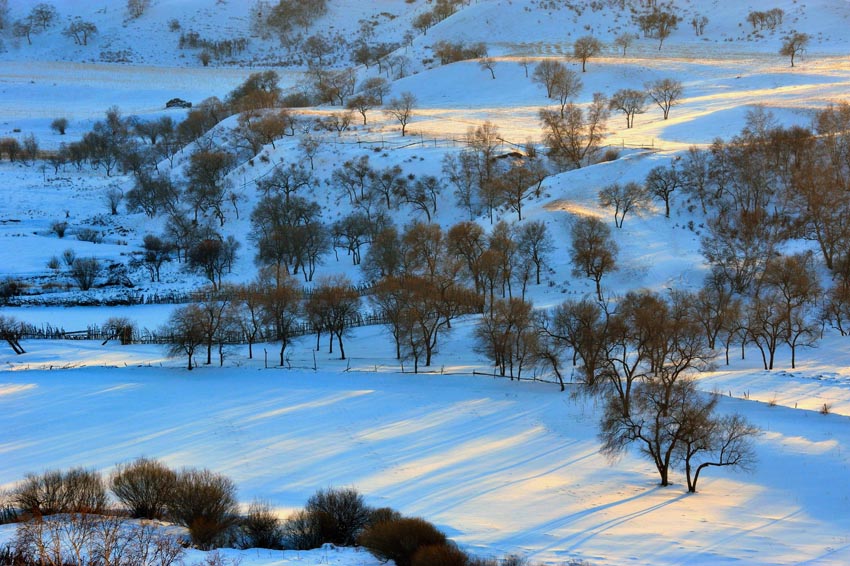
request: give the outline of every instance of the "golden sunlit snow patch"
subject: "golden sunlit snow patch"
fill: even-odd
[[[304,410],[323,407],[335,404],[350,399],[374,393],[375,392],[367,389],[362,391],[353,391],[330,396],[319,400],[287,406],[261,413],[247,419],[248,422],[277,417],[286,414]]]
[[[576,216],[603,218],[603,214],[598,210],[584,206],[573,201],[559,199],[546,204],[543,208],[548,211],[556,211],[567,212]]]
[[[35,389],[37,386],[34,384],[0,384],[0,396],[11,395],[23,392],[28,390]]]

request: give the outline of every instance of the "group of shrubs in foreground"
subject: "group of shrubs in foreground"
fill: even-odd
[[[184,546],[190,545],[203,550],[225,547],[309,550],[328,544],[339,546],[362,546],[382,561],[393,560],[397,566],[487,566],[524,564],[523,560],[513,555],[501,560],[472,558],[447,539],[444,533],[424,519],[404,516],[392,509],[366,506],[362,495],[352,488],[319,490],[309,498],[304,508],[281,522],[268,504],[255,500],[243,515],[239,512],[234,482],[225,476],[206,469],[187,468],[175,471],[155,460],[142,458],[120,466],[106,479],[96,471],[80,468],[29,475],[0,500],[0,522],[18,522],[15,540],[0,552],[0,563],[21,566],[37,565],[60,566],[128,566],[142,563],[169,566],[178,563]],[[172,535],[154,520],[166,520],[187,528],[190,541]]]

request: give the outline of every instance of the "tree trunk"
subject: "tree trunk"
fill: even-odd
[[[342,332],[343,331],[341,331],[337,333],[338,342],[341,355],[340,359],[344,360],[346,359],[343,345]]]

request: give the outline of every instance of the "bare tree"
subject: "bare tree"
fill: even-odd
[[[784,318],[785,340],[791,349],[791,367],[795,369],[797,347],[801,345],[811,346],[818,335],[818,319],[816,315],[817,305],[821,303],[822,292],[811,253],[772,257],[767,263],[761,283],[763,288],[777,292],[781,299]]]
[[[199,305],[192,303],[182,307],[178,308],[173,311],[166,326],[160,332],[169,338],[168,351],[170,356],[187,355],[187,369],[192,370],[194,366],[194,353],[205,341],[205,316]]]
[[[276,166],[271,174],[256,181],[257,189],[263,196],[267,196],[275,194],[283,195],[285,203],[289,201],[298,191],[302,191],[310,188],[315,182],[312,174],[302,164],[288,163],[281,163]]]
[[[598,151],[603,140],[609,115],[607,99],[600,93],[595,93],[592,102],[584,112],[575,104],[567,104],[563,118],[553,111],[542,110],[539,115],[544,128],[544,140],[549,150],[549,157],[565,168],[579,168],[586,162],[592,160]]]
[[[474,151],[464,150],[457,154],[446,153],[443,158],[443,165],[442,170],[443,174],[455,189],[454,194],[458,205],[467,211],[469,219],[472,220],[481,210],[481,204],[476,198],[476,192],[478,181],[478,155]]]
[[[187,268],[202,272],[210,282],[215,290],[221,285],[224,273],[230,272],[236,257],[236,252],[241,245],[231,234],[223,239],[218,234],[210,234],[198,241],[187,250]]]
[[[165,262],[170,260],[170,255],[173,245],[152,234],[146,234],[143,241],[144,255],[142,261],[150,276],[151,282],[160,281],[160,275],[161,267]]]
[[[273,267],[262,271],[258,281],[261,285],[260,289],[259,302],[261,320],[272,332],[270,337],[282,344],[279,353],[279,363],[282,368],[285,363],[285,352],[295,333],[302,304],[302,293],[294,278],[290,277],[285,273],[274,273],[275,268]]]
[[[305,307],[308,317],[317,329],[317,339],[322,330],[326,330],[329,334],[329,352],[333,353],[333,342],[336,337],[340,351],[340,359],[346,359],[343,338],[348,331],[352,321],[358,314],[360,300],[359,295],[347,278],[343,276],[338,275],[323,278],[315,287],[306,302]]]
[[[571,70],[565,68],[563,73],[558,73],[554,79],[552,87],[552,97],[557,99],[559,103],[561,117],[565,118],[565,108],[570,102],[581,90],[583,85],[577,74]]]
[[[671,35],[672,31],[677,28],[680,20],[679,16],[674,12],[672,4],[664,6],[654,6],[650,12],[638,16],[638,25],[643,31],[645,35],[659,39],[659,50],[661,50],[664,40]]]
[[[141,17],[150,5],[150,0],[127,0],[126,8],[129,15],[131,19],[135,19]]]
[[[646,110],[646,93],[642,91],[633,89],[620,89],[613,94],[609,101],[609,109],[623,112],[626,117],[626,128],[633,128],[635,115],[644,113]]]
[[[20,355],[26,353],[25,349],[20,345],[20,341],[23,331],[23,324],[14,317],[0,315],[0,339],[6,341],[13,350],[15,354]]]
[[[671,107],[678,104],[683,92],[683,86],[681,82],[668,78],[666,79],[660,79],[646,84],[645,88],[648,95],[662,110],[664,119],[667,121]]]
[[[665,217],[670,218],[670,203],[673,192],[680,187],[680,179],[678,171],[672,166],[671,167],[657,166],[650,170],[647,175],[645,183],[648,193],[662,201],[665,206]]]
[[[547,230],[546,225],[542,220],[525,222],[520,226],[517,232],[517,247],[519,255],[527,261],[529,261],[535,266],[536,284],[541,284],[541,270],[546,261],[547,256],[556,249],[553,241]]]
[[[68,126],[68,122],[67,118],[60,117],[55,119],[51,123],[51,129],[55,131],[61,135],[65,135]]]
[[[695,33],[698,37],[703,35],[705,28],[709,22],[708,16],[697,14],[695,14],[690,22],[693,28]]]
[[[736,470],[750,471],[757,461],[751,439],[761,433],[759,429],[747,421],[743,416],[736,414],[719,417],[712,414],[715,399],[700,406],[694,406],[684,415],[685,429],[681,440],[676,448],[676,456],[685,466],[688,492],[695,493],[701,472],[710,467],[724,467]]]
[[[501,376],[509,375],[511,379],[521,379],[523,367],[532,359],[531,353],[537,350],[534,343],[538,336],[533,325],[533,309],[531,303],[517,298],[506,300],[498,300],[479,321],[474,333],[476,351],[489,357],[498,369]]]
[[[514,161],[496,180],[499,200],[510,209],[517,213],[517,220],[521,222],[524,202],[540,192],[540,187],[546,175],[539,162],[534,160],[528,160],[524,162]]]
[[[314,160],[318,153],[321,147],[321,139],[308,133],[306,133],[300,138],[298,146],[304,154],[305,157],[309,160],[311,171],[314,170]]]
[[[553,98],[553,89],[559,77],[566,73],[566,68],[563,63],[552,59],[545,59],[536,65],[532,75],[532,81],[543,86],[546,90],[546,94],[547,98]]]
[[[582,72],[586,72],[586,63],[589,58],[597,56],[602,50],[602,44],[599,40],[592,36],[589,35],[578,38],[573,45],[573,53],[575,58],[580,60],[582,64]]]
[[[367,112],[379,104],[378,99],[365,93],[356,95],[350,98],[346,104],[347,108],[351,110],[356,110],[362,117],[363,121],[363,125],[367,125]]]
[[[599,202],[602,207],[614,208],[615,227],[622,228],[625,216],[630,212],[637,212],[645,207],[648,195],[644,186],[634,182],[628,182],[624,184],[615,183],[604,188],[599,192]]]
[[[54,23],[57,17],[57,12],[54,5],[47,3],[39,3],[34,6],[30,12],[29,19],[34,26],[40,26],[42,30],[45,30]]]
[[[491,75],[491,79],[495,79],[495,66],[496,64],[494,59],[488,56],[480,58],[478,64],[481,69],[489,71]]]
[[[403,92],[399,97],[391,99],[387,104],[384,111],[387,115],[397,120],[400,124],[402,128],[402,136],[405,136],[407,125],[411,119],[417,102],[415,96],[410,92]]]
[[[104,194],[104,203],[108,206],[111,215],[118,215],[118,207],[124,198],[124,194],[119,187],[109,187]]]
[[[746,340],[756,345],[762,357],[763,364],[765,371],[774,369],[775,355],[778,347],[787,334],[785,313],[783,311],[784,301],[779,292],[772,290],[762,292],[749,303],[745,311],[744,327]]]
[[[12,36],[18,38],[26,38],[28,46],[32,44],[31,36],[34,32],[32,21],[28,18],[25,18],[14,21],[12,25]]]
[[[388,96],[391,91],[391,88],[388,81],[382,77],[370,77],[363,82],[360,86],[360,92],[366,96],[376,100],[379,105],[383,105],[384,97]]]
[[[92,287],[101,270],[101,263],[95,258],[91,257],[89,258],[79,258],[75,259],[71,267],[70,275],[82,290],[87,291]]]
[[[618,247],[611,237],[610,228],[596,217],[586,216],[575,219],[571,228],[571,244],[570,255],[573,266],[573,274],[577,276],[585,276],[590,278],[595,282],[597,298],[602,301],[601,279],[604,275],[615,270]]]
[[[631,46],[634,41],[635,37],[633,34],[626,32],[620,34],[614,39],[614,43],[617,47],[622,48],[623,54],[622,56],[625,57],[627,49]]]
[[[790,57],[791,67],[794,67],[795,57],[801,55],[806,49],[812,37],[806,33],[794,32],[784,41],[779,51],[780,56],[781,55]]]
[[[95,24],[89,21],[84,21],[78,18],[75,18],[62,33],[65,35],[74,39],[75,44],[79,45],[86,46],[89,39],[97,33],[97,28]]]

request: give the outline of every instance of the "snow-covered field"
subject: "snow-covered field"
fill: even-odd
[[[346,345],[349,361],[313,349],[313,338],[300,338],[291,349],[291,369],[272,368],[278,345],[256,345],[254,361],[240,348],[228,352],[224,368],[204,367],[190,373],[160,348],[71,341],[26,341],[27,355],[0,354],[0,488],[7,489],[29,472],[79,465],[108,471],[114,464],[140,456],[160,458],[171,466],[206,466],[234,478],[241,502],[267,498],[284,517],[318,488],[354,485],[372,505],[389,507],[433,521],[463,548],[483,557],[517,553],[550,565],[581,559],[590,564],[850,564],[850,360],[844,339],[829,329],[817,348],[800,351],[798,368],[790,371],[789,354],[780,348],[777,371],[762,371],[757,351],[698,377],[701,390],[721,393],[720,412],[741,412],[763,431],[756,441],[758,465],[750,475],[708,470],[697,494],[689,495],[679,474],[671,487],[660,488],[650,463],[632,453],[613,463],[599,454],[597,403],[545,382],[515,382],[472,374],[493,370],[472,348],[473,317],[458,321],[427,374],[402,373],[389,338],[380,327],[356,329]],[[549,177],[543,184],[543,196],[528,204],[527,218],[544,220],[558,244],[543,285],[529,287],[529,297],[540,309],[593,291],[592,282],[572,277],[566,249],[572,216],[591,213],[611,223],[612,212],[598,207],[597,190],[613,181],[641,181],[653,166],[669,164],[681,150],[738,134],[748,111],[762,104],[782,124],[810,125],[814,110],[844,99],[850,85],[850,4],[840,0],[781,0],[752,7],[728,0],[676,2],[687,16],[705,12],[711,18],[705,38],[696,38],[685,20],[659,51],[655,40],[637,40],[625,59],[612,47],[589,61],[579,102],[587,103],[595,91],[607,92],[670,76],[683,82],[686,94],[667,120],[653,107],[626,131],[621,115],[611,116],[608,143],[622,148],[620,159]],[[415,92],[419,102],[407,139],[375,108],[367,126],[327,138],[315,162],[318,173],[368,152],[374,166],[401,165],[407,173],[440,175],[440,159],[469,128],[490,119],[509,143],[540,139],[537,111],[551,102],[525,75],[520,58],[564,57],[574,38],[591,31],[607,42],[631,24],[608,10],[543,10],[531,0],[478,0],[415,39],[407,51],[413,73],[392,83],[393,94]],[[127,116],[160,117],[165,101],[176,96],[197,102],[212,95],[222,98],[257,68],[241,66],[202,67],[178,48],[166,22],[178,16],[187,30],[248,34],[242,1],[158,0],[140,20],[126,21],[115,3],[61,1],[55,3],[63,18],[78,13],[97,22],[101,32],[89,47],[73,46],[56,29],[34,36],[32,47],[4,35],[0,63],[0,137],[35,134],[46,150],[77,139],[113,104]],[[136,214],[107,215],[102,193],[107,187],[130,188],[130,177],[1,161],[0,170],[0,275],[30,278],[48,276],[47,260],[72,247],[78,255],[124,262],[163,221]],[[677,200],[670,220],[654,209],[629,218],[616,234],[622,268],[604,282],[612,294],[634,288],[697,288],[706,269],[685,203]],[[113,316],[128,316],[147,329],[162,325],[174,306],[134,307],[18,307],[0,311],[30,323],[79,330]],[[318,23],[349,34],[371,9],[396,14],[377,29],[398,41],[425,2],[330,0],[330,12]],[[494,80],[473,61],[428,69],[420,63],[434,40],[486,41],[496,63]],[[243,564],[374,564],[366,552],[327,549],[310,553],[238,552]],[[224,228],[245,245],[230,280],[247,281],[255,275],[247,212]],[[143,272],[133,274],[139,293],[199,287],[203,279],[167,265],[160,285],[148,283]],[[746,12],[776,6],[786,10],[786,25],[759,38],[747,35]],[[794,29],[813,34],[813,44],[792,70],[778,52],[782,33]],[[246,212],[255,198],[252,184],[269,166],[243,163],[230,175]],[[101,244],[56,238],[49,225],[64,218],[75,228],[96,226],[107,234]],[[346,256],[329,254],[319,272],[362,277]],[[297,139],[286,139],[262,150],[272,162],[297,158]],[[445,194],[436,220],[446,227],[466,217]],[[326,207],[325,222],[345,213],[322,186],[312,195]],[[131,63],[102,63],[96,53],[133,47]],[[275,41],[256,41],[245,59],[276,56]],[[297,84],[304,69],[279,69],[285,89]],[[71,120],[66,137],[51,131],[50,122],[61,115]],[[10,0],[12,18],[22,17],[33,3]],[[362,149],[358,140],[387,146],[380,153]],[[405,209],[394,220],[402,225],[414,217]],[[309,110],[320,115],[339,109],[326,107]],[[360,68],[360,79],[378,73]]]

